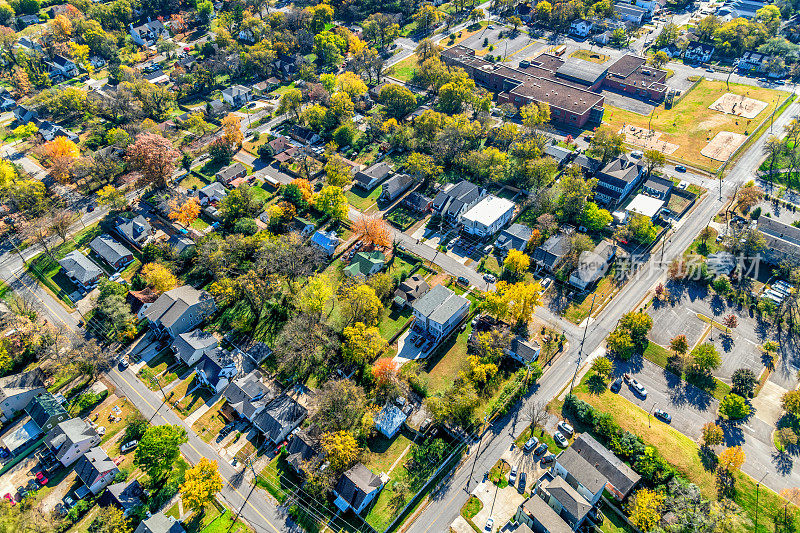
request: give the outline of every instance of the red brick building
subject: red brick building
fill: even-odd
[[[665,84],[667,72],[647,65],[644,58],[628,54],[622,57],[609,67],[603,83],[604,88],[633,95],[639,98],[644,98],[656,101],[664,100],[668,88]]]

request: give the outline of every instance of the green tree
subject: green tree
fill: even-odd
[[[299,120],[302,101],[302,94],[300,90],[295,88],[289,88],[280,98],[277,113],[282,114],[290,113],[294,116],[295,120]]]
[[[660,68],[664,65],[669,62],[669,56],[663,51],[657,51],[651,59],[651,64],[656,68]]]
[[[317,57],[317,61],[322,65],[337,65],[341,63],[343,58],[343,54],[347,49],[348,44],[346,39],[330,31],[324,31],[314,35],[314,52]]]
[[[612,361],[605,357],[597,357],[592,363],[591,367],[594,372],[604,380],[606,380],[610,378],[613,372],[613,365]]]
[[[387,346],[387,342],[381,335],[377,327],[367,327],[363,322],[356,322],[353,326],[345,328],[343,332],[344,341],[342,345],[342,355],[346,361],[354,363],[358,365],[364,365],[373,361],[384,351]]]
[[[702,436],[703,445],[708,447],[723,444],[725,440],[724,432],[721,427],[713,422],[708,422],[703,427],[701,432]]]
[[[636,213],[631,213],[628,220],[626,227],[631,237],[638,242],[642,244],[648,244],[654,241],[657,235],[657,230],[650,218],[644,215]]]
[[[666,162],[666,157],[661,151],[654,149],[644,150],[644,154],[642,158],[642,162],[647,170],[647,176],[649,177],[653,171],[662,167]]]
[[[734,372],[731,379],[732,383],[732,392],[733,392],[743,397],[751,397],[758,382],[758,378],[752,370],[748,368],[740,368]]]
[[[134,464],[148,474],[152,480],[159,481],[172,470],[174,463],[180,455],[180,445],[188,441],[186,430],[178,425],[149,426],[140,440],[135,452]]]
[[[385,107],[386,112],[388,116],[400,119],[404,117],[416,108],[417,104],[416,96],[410,90],[403,86],[396,84],[387,84],[382,87],[379,94],[379,100]]]
[[[705,372],[709,372],[712,370],[717,368],[721,362],[720,356],[714,345],[710,343],[705,343],[696,347],[691,353],[694,365]]]
[[[328,215],[335,220],[344,220],[348,218],[349,210],[349,203],[341,187],[337,187],[332,185],[326,185],[314,198],[314,203],[316,208],[320,211]]]
[[[795,390],[784,393],[781,400],[783,409],[792,415],[796,417],[800,417],[800,390]]]
[[[607,336],[607,348],[622,360],[628,360],[633,356],[635,345],[631,337],[630,333],[618,327]]]
[[[613,217],[609,211],[601,208],[595,202],[587,202],[583,212],[580,217],[580,223],[592,232],[597,232],[609,225],[612,221]]]
[[[250,218],[255,214],[258,209],[260,204],[254,195],[252,187],[247,184],[243,184],[228,193],[226,197],[222,199],[220,207],[220,213],[224,221],[229,225],[233,225],[239,218]]]
[[[608,128],[604,127],[597,130],[592,138],[588,152],[593,157],[600,159],[604,165],[619,155],[623,152],[624,139],[622,135],[611,130]]]
[[[722,399],[719,405],[719,414],[724,418],[731,420],[738,420],[747,417],[751,411],[751,407],[746,402],[744,398],[734,393],[730,393]]]

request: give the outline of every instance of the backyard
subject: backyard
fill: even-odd
[[[378,197],[380,196],[382,188],[380,186],[376,186],[371,192],[363,189],[354,187],[344,193],[350,204],[357,209],[365,212],[376,206]]]
[[[256,482],[257,486],[266,490],[280,503],[284,503],[287,497],[296,490],[302,484],[302,480],[290,465],[286,462],[287,450],[283,448],[280,454],[270,461],[267,465],[260,473]]]
[[[186,418],[208,401],[212,396],[211,392],[205,387],[199,387],[195,373],[192,373],[172,389],[168,395],[170,402],[178,402],[174,406],[176,411],[181,418]],[[191,391],[188,395],[187,391]]]
[[[624,125],[654,130],[663,134],[660,139],[679,146],[670,157],[682,160],[699,168],[716,169],[723,163],[704,156],[700,152],[717,133],[724,131],[747,135],[752,134],[759,124],[772,113],[788,94],[788,92],[746,85],[732,84],[727,89],[725,82],[703,79],[680,100],[673,108],[666,110],[663,105],[657,107],[652,115],[643,115],[616,107],[607,103],[603,121],[615,131],[620,131]],[[727,92],[761,101],[768,105],[752,120],[710,109],[710,105]]]
[[[226,400],[222,398],[193,424],[192,428],[202,440],[208,443],[212,441],[219,433],[219,432],[227,423],[224,417],[220,414],[220,410]]]

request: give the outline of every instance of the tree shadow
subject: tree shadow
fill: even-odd
[[[742,428],[737,423],[726,421],[719,425],[723,431],[726,446],[730,447],[731,446],[741,445],[744,441],[744,433]]]
[[[725,353],[729,353],[733,349],[734,343],[733,338],[731,334],[722,334],[721,337],[721,345]]]
[[[606,390],[606,382],[599,375],[595,374],[587,380],[587,386],[590,393],[599,395]]]
[[[781,475],[788,475],[791,473],[793,465],[793,459],[789,453],[783,453],[776,450],[772,454],[772,463]]]
[[[717,456],[711,448],[706,446],[699,447],[698,454],[699,458],[703,467],[707,471],[713,471],[717,468],[718,462]]]
[[[724,300],[717,293],[710,299],[709,306],[714,316],[718,316],[724,312],[727,306]]]

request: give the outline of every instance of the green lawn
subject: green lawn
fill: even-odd
[[[178,185],[183,188],[189,190],[193,188],[199,189],[209,184],[211,181],[205,178],[201,178],[198,174],[194,173],[189,173],[184,179],[180,181]]]
[[[384,311],[384,315],[378,326],[381,336],[388,340],[398,333],[411,317],[412,311],[409,307],[402,310],[397,309],[395,306],[391,306]]]
[[[427,382],[428,390],[428,395],[434,395],[439,392],[444,392],[451,386],[458,373],[467,362],[467,343],[472,326],[468,324],[466,330],[456,335],[452,335],[442,343],[428,359],[421,374]]]
[[[208,443],[212,441],[217,436],[219,432],[225,425],[226,421],[219,412],[225,402],[225,398],[221,399],[193,424],[192,429],[199,435],[201,439]]]
[[[706,257],[711,254],[724,250],[724,248],[721,244],[716,242],[716,239],[718,235],[718,231],[713,228],[710,228],[710,236],[704,243],[699,236],[695,239],[685,251],[684,255],[695,254]]]
[[[214,395],[205,387],[198,387],[197,379],[194,373],[193,373],[171,390],[169,394],[170,401],[179,400],[175,408],[181,418],[186,418],[203,405]],[[186,393],[191,390],[192,391],[187,397]]]
[[[405,430],[401,430],[394,438],[390,439],[379,433],[369,439],[366,445],[364,454],[363,463],[374,472],[378,473],[383,472],[388,473],[390,468],[412,442],[413,435]]]
[[[403,231],[406,230],[419,220],[415,213],[402,206],[397,206],[388,213],[385,219]]]
[[[187,533],[249,533],[253,531],[247,524],[240,520],[234,520],[235,513],[219,504],[216,501],[206,505],[204,513],[200,514],[195,513],[181,524]],[[164,514],[171,516],[176,517],[178,513],[178,505],[177,503]]]
[[[417,59],[415,54],[407,58],[406,58],[392,66],[393,76],[400,81],[407,82],[411,81],[414,77],[417,66]]]
[[[13,293],[13,291],[10,286],[1,281],[0,282],[0,300],[8,301]]]
[[[634,530],[615,512],[611,509],[609,505],[604,502],[601,502],[601,510],[606,517],[603,523],[600,527],[600,530],[604,533],[634,533]]]
[[[617,287],[615,283],[613,274],[609,273],[599,281],[593,293],[588,293],[579,301],[573,301],[569,306],[565,312],[564,317],[575,324],[579,324],[588,317],[592,304],[592,294],[596,294],[595,305],[595,311],[599,310],[604,300],[610,296],[615,291]]]
[[[377,200],[381,193],[382,188],[378,185],[370,193],[360,188],[352,188],[344,193],[345,194],[350,204],[357,209],[362,211],[366,211],[377,204]]]
[[[270,461],[265,468],[261,471],[257,480],[257,486],[266,490],[282,504],[291,493],[296,491],[298,487],[302,484],[302,480],[293,469],[286,461],[286,457],[288,454],[284,447],[279,455]]]
[[[669,360],[673,355],[668,349],[650,341],[644,352],[644,357],[659,366],[666,369],[668,364]],[[685,373],[681,378],[686,380],[719,400],[731,392],[731,387],[725,383],[714,377],[711,384],[702,383],[698,383],[688,379]]]

